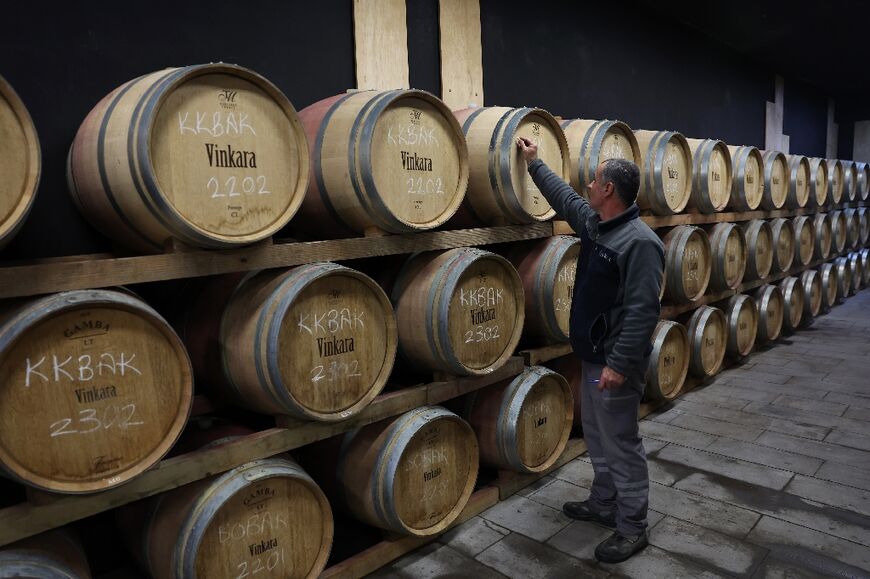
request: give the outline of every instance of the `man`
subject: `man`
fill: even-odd
[[[596,169],[594,181],[589,185],[588,202],[537,158],[537,146],[527,139],[519,138],[517,144],[534,182],[558,214],[569,223],[582,240],[575,282],[570,319],[570,338],[573,350],[582,362],[581,416],[584,435],[595,474],[590,495],[587,501],[564,503],[563,511],[574,519],[593,521],[616,530],[613,535],[598,545],[594,554],[598,560],[609,563],[622,562],[647,546],[648,473],[645,455],[638,429],[638,409],[644,386],[645,371],[651,349],[651,337],[660,316],[659,297],[664,266],[664,248],[662,242],[639,217],[639,210],[635,202],[639,187],[639,169],[634,163],[621,159],[605,160]]]

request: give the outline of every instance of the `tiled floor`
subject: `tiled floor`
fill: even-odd
[[[870,290],[864,290],[802,332],[780,339],[775,346],[755,353],[745,364],[722,372],[710,384],[693,391],[640,424],[650,468],[650,547],[625,563],[611,566],[595,562],[593,547],[610,532],[591,523],[573,522],[559,511],[563,501],[586,499],[593,471],[585,455],[443,536],[440,540],[376,573],[382,577],[489,577],[538,578],[620,576],[652,578],[697,577],[870,577]]]

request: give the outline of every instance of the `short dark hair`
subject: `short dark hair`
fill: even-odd
[[[627,207],[632,205],[636,201],[639,189],[640,181],[640,174],[638,166],[634,162],[624,159],[609,159],[602,162],[601,176],[603,183],[612,182],[617,193]]]

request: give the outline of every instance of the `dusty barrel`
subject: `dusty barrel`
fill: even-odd
[[[432,252],[414,255],[402,267],[392,293],[399,331],[399,350],[405,359],[420,367],[462,375],[485,375],[502,366],[513,353],[521,335],[524,319],[524,294],[521,281],[514,267],[503,257],[475,248],[462,248],[439,252]]]
[[[858,248],[860,244],[861,227],[860,216],[857,209],[845,209],[843,212],[846,222],[846,248],[850,249],[854,249]]]
[[[746,239],[747,251],[747,265],[745,278],[748,280],[763,279],[768,276],[772,268],[775,250],[772,229],[769,223],[763,220],[752,220],[741,225]]]
[[[665,294],[672,300],[676,302],[683,302],[692,301],[703,295],[710,281],[712,259],[709,238],[703,229],[692,226],[677,226],[670,230],[664,237],[666,263],[665,272],[666,279],[665,286]]]
[[[721,367],[725,355],[728,335],[727,322],[725,315],[720,309],[707,306],[701,306],[692,313],[686,324],[690,347],[690,359],[689,368],[693,375],[703,377],[715,375]]]
[[[825,259],[831,254],[832,244],[832,234],[831,221],[827,213],[817,213],[813,218],[814,240],[814,257],[817,259]]]
[[[692,191],[690,197],[690,205],[705,213],[711,213],[721,211],[727,206],[730,198],[732,185],[732,163],[730,151],[726,145],[721,141],[713,139],[687,139],[687,143],[692,151],[693,165]]]
[[[291,219],[301,204],[308,182],[308,149],[302,125],[292,105],[276,86],[250,70],[228,64],[207,64],[159,71],[128,82],[102,99],[84,120],[71,147],[68,162],[68,180],[74,201],[97,229],[122,244],[144,252],[160,252],[172,237],[195,247],[227,248],[259,241],[277,232]]]
[[[813,320],[820,312],[822,307],[823,291],[821,276],[816,270],[809,269],[803,272],[800,277],[800,282],[804,292],[804,305],[801,326],[809,326]]]
[[[855,201],[857,196],[858,178],[858,172],[855,162],[848,160],[841,161],[843,168],[843,201]]]
[[[836,284],[837,292],[837,302],[841,304],[843,300],[850,295],[853,274],[852,270],[851,263],[846,257],[839,257],[834,260],[834,267],[837,272]]]
[[[862,271],[863,275],[862,284],[866,287],[870,282],[870,249],[865,248],[860,250],[859,254],[861,257]]]
[[[784,154],[778,151],[762,151],[763,165],[764,189],[762,198],[761,207],[768,210],[774,210],[781,209],[785,204],[788,195],[789,181],[789,170],[787,158]]]
[[[779,287],[768,284],[760,287],[755,291],[754,298],[758,312],[758,330],[756,336],[757,342],[775,341],[780,335],[783,326],[784,308],[784,302],[783,295]]]
[[[0,75],[0,146],[0,247],[4,246],[19,230],[28,214],[36,195],[41,169],[41,154],[39,141],[34,124],[25,106],[10,85]]]
[[[859,246],[865,246],[870,240],[870,211],[864,207],[856,209],[859,221]]]
[[[810,168],[810,195],[809,204],[821,207],[827,203],[829,194],[828,187],[828,164],[826,160],[822,158],[809,158]]]
[[[822,311],[827,311],[837,303],[838,289],[839,282],[838,279],[838,271],[834,263],[829,262],[821,265],[818,270],[822,288],[821,301]]]
[[[812,260],[814,251],[815,233],[811,217],[807,216],[798,216],[793,219],[792,224],[794,231],[795,238],[794,245],[794,262],[798,265],[807,266]]]
[[[572,392],[566,379],[552,370],[539,366],[532,366],[516,377],[479,390],[472,394],[467,420],[477,436],[481,462],[496,467],[517,472],[529,473],[540,472],[550,467],[561,455],[567,443],[574,418],[574,408]]]
[[[845,250],[848,236],[848,224],[845,213],[841,210],[835,210],[828,213],[831,223],[832,247],[832,253],[839,255]]]
[[[0,367],[4,368],[0,400],[0,465],[8,475],[31,486],[60,493],[85,493],[108,489],[129,481],[157,463],[173,445],[187,420],[192,399],[192,369],[182,342],[165,320],[142,301],[126,293],[107,290],[80,290],[65,292],[20,303],[0,314]]]
[[[798,278],[789,276],[783,279],[779,283],[779,287],[783,295],[784,312],[783,315],[783,328],[790,332],[796,331],[800,325],[802,318],[805,305],[806,297],[803,284]]]
[[[857,179],[858,197],[863,201],[867,201],[870,196],[870,163],[862,162],[856,162],[856,166],[858,174]]]
[[[749,296],[745,294],[734,294],[725,304],[723,308],[727,322],[727,340],[726,353],[736,358],[746,356],[750,354],[754,346],[758,329],[758,310],[755,301]]]
[[[637,130],[634,134],[637,139],[642,158],[640,190],[638,196],[639,208],[652,210],[656,215],[669,215],[683,211],[689,202],[692,189],[693,161],[692,152],[684,136],[677,132]]]
[[[728,204],[728,208],[738,211],[752,211],[757,209],[761,202],[763,194],[763,160],[761,154],[757,148],[750,146],[727,146],[732,157],[733,175],[731,193]]]
[[[581,361],[573,352],[567,355],[545,362],[545,366],[565,378],[568,384],[573,400],[573,429],[576,433],[581,430],[581,405],[582,395],[581,391],[583,378]]]
[[[458,517],[473,491],[477,476],[479,453],[475,434],[471,427],[456,415],[439,406],[423,406],[397,417],[372,424],[351,432],[345,436],[336,473],[338,485],[348,509],[360,520],[374,526],[406,535],[425,536],[440,533]]]
[[[544,110],[535,108],[481,107],[453,112],[461,125],[468,145],[470,173],[466,197],[454,222],[461,225],[510,223],[523,224],[547,220],[556,214],[534,183],[516,146],[517,137],[525,137],[538,145],[538,157],[567,182],[570,176],[570,155],[565,135],[555,118]]]
[[[524,336],[540,343],[567,341],[569,336],[569,319],[578,259],[580,252],[580,241],[578,237],[564,236],[556,236],[512,247],[505,256],[514,265],[522,281],[526,322],[523,331]]]
[[[0,548],[0,578],[67,579],[91,579],[91,571],[84,551],[78,538],[65,528],[58,528],[17,542]]]
[[[655,400],[671,400],[675,398],[681,393],[688,371],[691,353],[688,335],[686,329],[682,324],[672,321],[660,320],[652,336],[652,352],[650,356],[646,376],[646,397]]]
[[[787,203],[790,208],[804,208],[808,203],[810,195],[810,182],[811,174],[809,161],[807,157],[796,155],[792,155],[788,157],[788,166],[789,170]]]
[[[850,295],[856,294],[862,287],[864,278],[863,265],[860,254],[856,252],[848,253],[848,261],[849,259],[852,274]]]
[[[269,270],[218,279],[207,286],[192,307],[185,324],[184,336],[198,375],[237,404],[262,413],[289,415],[302,419],[328,421],[343,420],[361,411],[381,392],[393,367],[398,340],[396,321],[387,295],[373,280],[358,271],[332,263],[314,263],[287,270]]]
[[[723,222],[708,229],[711,252],[711,266],[710,287],[718,291],[737,288],[742,281],[745,272],[747,257],[746,241],[742,231],[736,224]]]
[[[323,492],[302,468],[289,458],[275,457],[249,462],[225,473],[180,487],[139,504],[123,507],[120,521],[142,564],[155,579],[194,578],[229,578],[261,572],[265,575],[285,577],[317,577],[325,567],[332,545],[334,528],[331,508]]]
[[[829,203],[833,205],[839,205],[843,199],[844,191],[844,180],[845,178],[843,165],[840,160],[834,159],[827,159],[828,169]]]
[[[786,272],[791,268],[795,255],[795,231],[791,220],[784,218],[777,218],[770,222],[774,248],[773,271]]]
[[[610,159],[628,159],[640,167],[642,163],[640,151],[637,140],[628,125],[618,120],[591,120],[575,119],[563,121],[561,127],[565,135],[570,151],[570,183],[578,192],[585,193],[588,187],[595,177],[595,170],[601,162]]]
[[[306,133],[311,158],[308,190],[292,227],[318,237],[355,235],[370,230],[404,233],[430,229],[444,224],[456,211],[464,197],[469,177],[468,151],[459,125],[447,106],[435,96],[421,90],[394,90],[390,91],[362,91],[334,96],[317,102],[299,112]]]

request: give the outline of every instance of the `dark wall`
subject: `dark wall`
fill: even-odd
[[[789,135],[790,141],[789,145],[790,153],[814,157],[822,157],[826,156],[828,97],[823,91],[802,82],[787,80],[784,87],[784,106],[783,133]]]

